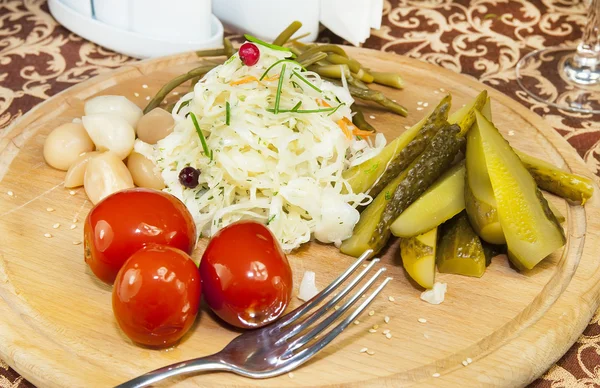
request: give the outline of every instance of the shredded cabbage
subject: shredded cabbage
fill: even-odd
[[[302,69],[301,65],[289,58],[291,53],[258,46],[260,50],[260,61],[254,66],[244,66],[236,53],[225,63],[208,72],[191,92],[182,97],[172,110],[176,125],[173,132],[153,146],[136,142],[135,150],[155,161],[167,186],[165,190],[183,201],[193,216],[201,236],[209,237],[225,226],[241,219],[252,219],[267,224],[285,251],[289,252],[315,237],[320,242],[338,244],[350,237],[359,217],[356,207],[370,202],[372,198],[364,193],[354,193],[341,172],[377,155],[387,142],[381,133],[368,141],[352,134],[350,105],[354,102],[347,89],[321,79],[318,74]],[[192,189],[182,186],[178,179],[179,171],[188,165],[200,170],[199,185]],[[190,116],[190,111],[195,115],[210,152],[204,152],[199,136]],[[279,113],[274,113],[279,89]],[[258,81],[273,64],[263,79]]]

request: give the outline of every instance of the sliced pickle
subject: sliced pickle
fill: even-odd
[[[483,90],[472,102],[462,107],[456,111],[447,119],[450,124],[456,124],[460,126],[462,135],[468,132],[475,121],[475,112],[481,110],[484,106],[488,100],[487,91]]]
[[[437,235],[437,226],[431,230],[423,234],[409,238],[400,240],[400,251],[404,268],[410,277],[421,286],[427,289],[433,288],[435,275],[435,263]]]
[[[476,124],[480,134],[487,167],[497,206],[498,215],[508,247],[509,257],[517,267],[531,269],[548,255],[564,245],[566,240],[563,229],[550,209],[546,200],[537,187],[536,183],[512,148],[495,127],[484,117],[476,111]]]
[[[467,145],[465,155],[466,163],[466,171],[464,197],[466,212],[473,228],[482,239],[492,244],[503,244],[506,242],[498,216],[496,206],[496,202],[491,182],[488,174],[484,152],[478,127],[475,124],[467,134]],[[491,115],[491,108],[489,99],[482,110]],[[485,118],[491,120],[489,116]]]
[[[347,180],[355,193],[367,192],[373,197],[377,195],[424,150],[434,136],[445,124],[451,104],[451,96],[447,94],[433,111],[386,146],[377,156],[349,169],[343,173],[343,177]]]
[[[434,228],[451,218],[463,210],[465,206],[464,197],[465,170],[464,163],[460,163],[449,170],[430,187],[393,222],[390,228],[393,235],[405,238],[414,237]]]
[[[484,274],[486,267],[486,257],[483,246],[481,241],[471,226],[465,212],[462,212],[444,224],[441,228],[441,236],[437,246],[436,262],[439,272],[457,274],[467,276],[480,277]]]
[[[583,205],[593,194],[594,189],[592,180],[586,177],[570,173],[559,168],[547,162],[521,152],[515,150],[520,159],[531,174],[540,188],[547,191],[564,198]]]

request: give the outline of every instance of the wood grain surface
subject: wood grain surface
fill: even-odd
[[[84,100],[100,94],[123,94],[141,106],[168,79],[199,64],[193,55],[181,55],[136,63],[71,88],[32,110],[0,139],[0,357],[30,381],[41,387],[76,386],[111,386],[152,369],[184,359],[207,355],[221,350],[238,332],[223,326],[204,308],[195,326],[177,347],[160,351],[135,346],[119,330],[111,313],[110,288],[95,279],[83,261],[82,245],[73,245],[82,240],[83,219],[91,206],[81,188],[72,193],[62,186],[64,174],[45,165],[41,152],[45,138],[54,127],[83,115]],[[419,300],[420,291],[402,271],[396,241],[382,253],[382,261],[394,279],[372,306],[375,315],[365,314],[319,355],[295,371],[293,377],[286,375],[267,380],[250,380],[224,373],[205,374],[169,382],[174,386],[324,386],[328,385],[367,386],[522,386],[535,379],[564,354],[582,332],[599,303],[600,214],[597,193],[584,207],[568,205],[564,200],[548,196],[567,217],[565,225],[568,238],[566,246],[543,261],[534,270],[521,274],[510,267],[505,257],[497,257],[481,279],[438,273],[437,280],[449,284],[445,302],[437,307]],[[365,115],[390,140],[423,116],[449,91],[453,96],[453,111],[476,96],[485,87],[471,78],[412,59],[375,51],[348,48],[352,55],[372,69],[401,72],[408,83],[404,91],[385,90],[388,95],[410,108],[409,118],[400,118],[370,106]],[[506,96],[487,88],[492,98],[494,121],[513,146],[581,174],[592,177],[574,150],[540,118]],[[305,269],[317,272],[317,286],[325,286],[353,260],[330,246],[310,242],[289,257],[294,272],[295,292]],[[193,258],[199,259],[207,242],[201,239]],[[375,351],[374,355],[359,352],[364,346]],[[389,340],[381,333],[388,328],[393,336]],[[474,360],[468,367],[461,364],[468,358]],[[367,331],[374,325],[380,325],[376,333]],[[301,303],[294,297],[292,308]]]

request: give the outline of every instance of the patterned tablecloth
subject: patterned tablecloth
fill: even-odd
[[[591,171],[600,175],[600,116],[562,112],[539,103],[522,92],[515,79],[515,65],[522,56],[535,49],[560,44],[572,44],[580,38],[582,26],[586,18],[586,2],[578,0],[472,0],[399,0],[385,2],[382,28],[374,33],[363,46],[409,56],[433,63],[461,73],[468,74],[505,93],[543,117],[576,149]],[[101,73],[115,69],[135,59],[114,53],[83,39],[60,26],[49,14],[45,0],[0,0],[0,135],[14,122],[34,106],[67,88]],[[600,386],[600,316],[598,312],[584,333],[566,355],[532,386],[539,387],[583,387]],[[0,388],[16,388],[33,386],[0,360]],[[344,42],[326,30],[320,34],[319,41]],[[540,87],[553,94],[552,85],[540,83]],[[536,82],[534,71],[530,82]]]

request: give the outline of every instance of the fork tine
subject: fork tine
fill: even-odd
[[[350,267],[335,280],[319,293],[308,302],[283,317],[277,325],[278,327],[282,327],[294,321],[319,304],[345,281],[360,265],[373,251],[369,249],[362,254]]]
[[[293,336],[304,328],[308,327],[315,322],[348,294],[351,290],[355,288],[361,280],[363,280],[373,267],[376,264],[381,260],[378,259],[373,259],[369,265],[350,282],[347,286],[324,305],[316,310],[306,319],[298,324],[285,335],[281,339],[285,340]]]
[[[383,289],[392,278],[388,276],[363,303],[358,307],[347,317],[323,337],[313,344],[292,356],[290,364],[286,365],[284,369],[287,371],[293,369],[302,364],[311,358],[327,345],[347,328],[370,304],[374,299]]]
[[[335,311],[305,334],[290,343],[286,353],[292,352],[301,347],[314,338],[318,334],[328,327],[342,315],[349,310],[349,308],[357,302],[361,296],[363,294],[370,288],[381,274],[386,271],[386,268],[380,268],[358,291],[337,310]],[[303,323],[298,326],[301,326],[301,330],[309,327]]]

